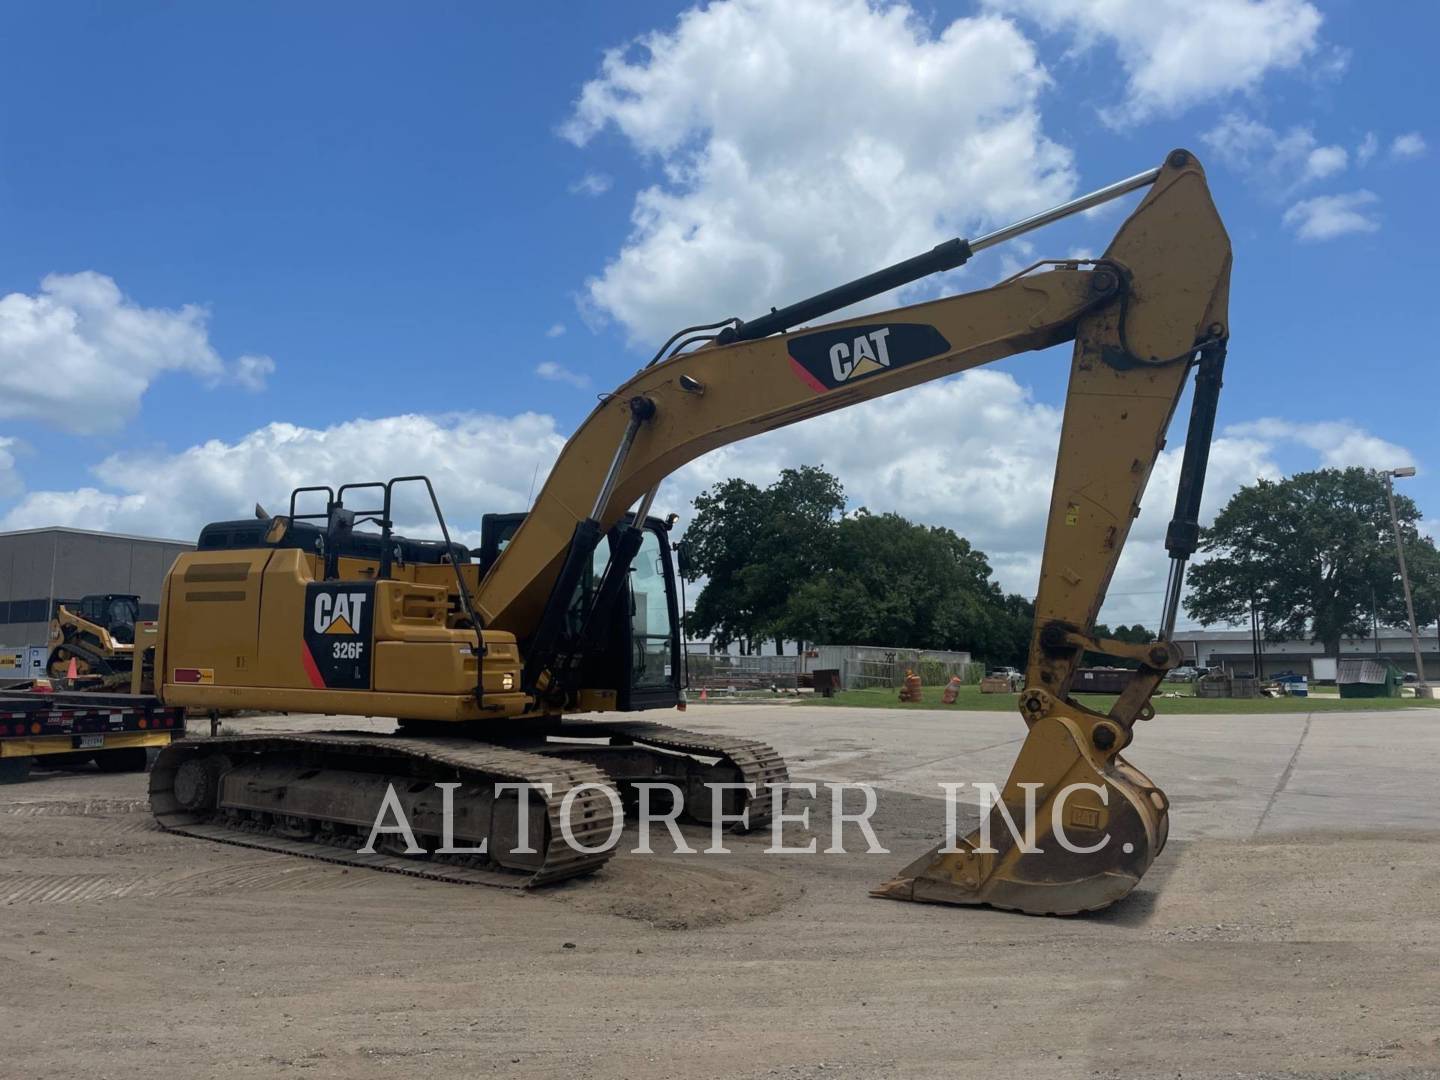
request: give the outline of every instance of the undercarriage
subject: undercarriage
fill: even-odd
[[[773,749],[754,740],[709,736],[647,721],[563,723],[541,737],[528,735],[502,741],[353,732],[226,736],[174,744],[163,752],[151,772],[150,798],[157,821],[167,830],[226,843],[459,883],[530,887],[593,873],[614,854],[618,812],[640,804],[642,785],[672,785],[645,792],[651,813],[673,814],[681,821],[708,823],[719,813],[738,830],[767,826],[774,806],[768,786],[788,780],[785,764]],[[403,818],[409,835],[396,826]]]

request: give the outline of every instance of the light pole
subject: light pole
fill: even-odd
[[[1413,477],[1417,470],[1412,466],[1383,471],[1405,602],[1415,662],[1417,669],[1416,697],[1429,697],[1429,689],[1426,681],[1412,598],[1394,499],[1392,478]]]

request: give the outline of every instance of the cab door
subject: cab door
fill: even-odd
[[[652,518],[647,522],[641,547],[631,564],[629,579],[629,602],[625,685],[619,690],[620,708],[632,710],[675,707],[680,699],[681,681],[679,623],[674,571],[668,534],[662,522]]]

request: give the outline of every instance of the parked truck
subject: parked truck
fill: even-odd
[[[137,664],[131,674],[130,693],[52,691],[44,678],[14,689],[0,689],[0,783],[18,783],[28,778],[35,766],[65,767],[93,762],[103,772],[143,771],[154,754],[185,734],[185,708],[164,706],[156,695],[141,693],[142,669]],[[154,636],[153,624],[138,633]]]

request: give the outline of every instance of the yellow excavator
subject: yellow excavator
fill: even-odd
[[[731,319],[678,332],[646,366],[602,401],[569,440],[529,513],[486,515],[475,551],[452,541],[430,482],[422,477],[294,491],[287,515],[207,525],[194,552],[178,558],[164,585],[155,670],[163,703],[207,710],[249,709],[397,718],[395,734],[352,732],[235,735],[173,743],[152,769],[151,806],[163,827],[205,838],[454,881],[534,885],[591,872],[610,857],[602,842],[645,784],[670,783],[696,821],[745,814],[752,829],[772,819],[768,787],[788,778],[784,762],[768,745],[610,715],[675,707],[683,702],[681,640],[667,522],[650,514],[658,486],[669,473],[708,450],[1016,354],[1075,341],[1021,711],[1028,732],[984,836],[951,837],[874,891],[884,897],[1063,914],[1104,908],[1132,890],[1167,840],[1166,796],[1122,756],[1165,673],[1182,660],[1170,638],[1196,525],[1228,335],[1229,241],[1196,158],[1177,149],[1158,167],[974,240],[953,239],[921,255],[749,322]],[[1093,636],[1093,625],[1191,369],[1197,376],[1175,512],[1165,542],[1172,558],[1160,640],[1141,646]],[[971,254],[1142,188],[1148,189],[1101,258],[1041,262],[987,289],[821,325],[813,320],[969,260]],[[1069,695],[1074,671],[1086,650],[1139,662],[1109,712],[1091,711]],[[408,488],[433,510],[442,539],[414,541],[394,533],[397,500]],[[366,843],[387,799],[425,843]],[[1018,818],[1033,798],[1036,842],[1022,845],[997,817]]]

